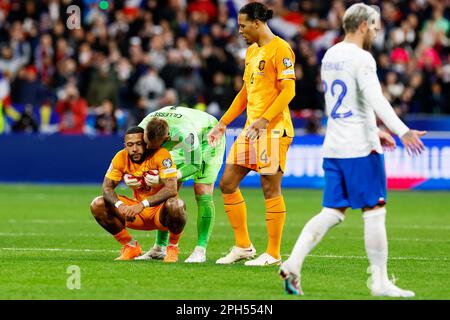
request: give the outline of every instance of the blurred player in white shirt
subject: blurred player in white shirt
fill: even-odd
[[[425,148],[420,138],[425,132],[410,130],[397,116],[383,94],[377,77],[375,60],[368,51],[379,27],[379,12],[372,7],[364,4],[354,4],[344,13],[343,24],[346,35],[343,41],[330,48],[326,53],[322,61],[321,74],[324,90],[328,122],[326,135],[323,147],[325,180],[325,187],[323,199],[323,209],[305,225],[288,260],[283,263],[280,269],[280,274],[284,280],[285,290],[288,294],[302,294],[300,283],[300,273],[303,262],[308,253],[317,245],[329,229],[343,221],[347,208],[362,209],[364,221],[364,234],[366,251],[370,265],[371,277],[369,284],[372,296],[413,297],[414,292],[397,288],[388,278],[387,267],[388,248],[385,224],[386,208],[386,178],[383,151],[383,147],[390,149],[395,148],[395,142],[390,135],[379,130],[376,125],[376,114],[389,129],[399,137],[409,154],[420,154]]]

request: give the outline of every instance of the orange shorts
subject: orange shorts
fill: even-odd
[[[286,162],[287,152],[293,139],[292,137],[285,136],[281,137],[273,134],[269,135],[264,135],[253,141],[245,138],[246,130],[244,130],[237,138],[231,148],[226,161],[227,164],[233,164],[248,168],[261,174],[275,174],[280,170],[284,172]]]
[[[156,230],[167,231],[169,230],[160,223],[160,214],[163,207],[164,203],[162,203],[156,206],[144,208],[144,209],[140,214],[136,216],[134,221],[126,221],[126,228],[129,228],[137,230]],[[135,199],[131,199],[125,196],[119,195],[118,197],[120,201],[121,201],[126,205],[132,205],[137,204],[141,201]]]

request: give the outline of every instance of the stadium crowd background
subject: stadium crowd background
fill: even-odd
[[[238,9],[248,1],[238,0],[170,0],[166,1],[142,0],[109,1],[102,9],[98,0],[50,0],[32,1],[0,0],[0,133],[27,132],[74,134],[111,134],[124,132],[125,128],[140,121],[147,114],[165,105],[181,105],[204,110],[219,117],[228,107],[241,86],[246,45],[239,35],[236,20]],[[450,114],[450,0],[392,0],[388,1],[364,1],[380,7],[382,16],[382,31],[373,48],[384,93],[400,116],[417,113],[438,114]],[[346,7],[357,1],[263,0],[275,13],[269,24],[275,32],[290,43],[296,55],[296,96],[290,104],[293,118],[308,118],[306,132],[320,132],[324,106],[320,77],[320,62],[325,50],[343,38],[341,22]],[[81,13],[81,28],[71,30],[67,26],[69,15],[66,10],[69,5],[78,5]]]

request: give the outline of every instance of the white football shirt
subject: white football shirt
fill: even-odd
[[[379,130],[376,125],[375,110],[389,129],[402,136],[408,129],[395,114],[387,101],[382,95],[381,88],[376,72],[376,62],[370,53],[362,49],[355,44],[347,42],[340,42],[329,49],[322,60],[321,73],[322,83],[324,88],[326,111],[328,118],[327,129],[323,149],[323,157],[328,158],[352,158],[368,156],[372,150],[383,154],[383,150],[378,135]],[[366,99],[368,91],[379,92],[376,101],[370,101]],[[380,104],[379,99],[384,101]]]

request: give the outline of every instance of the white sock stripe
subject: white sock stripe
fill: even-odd
[[[324,207],[321,212],[322,213],[326,214],[330,214],[337,217],[340,221],[341,222],[345,219],[345,215],[340,212],[339,210],[331,208]]]
[[[379,208],[371,210],[365,211],[362,216],[363,216],[364,219],[371,218],[379,216],[386,215],[386,211],[387,212],[385,207],[381,207],[383,208]]]

